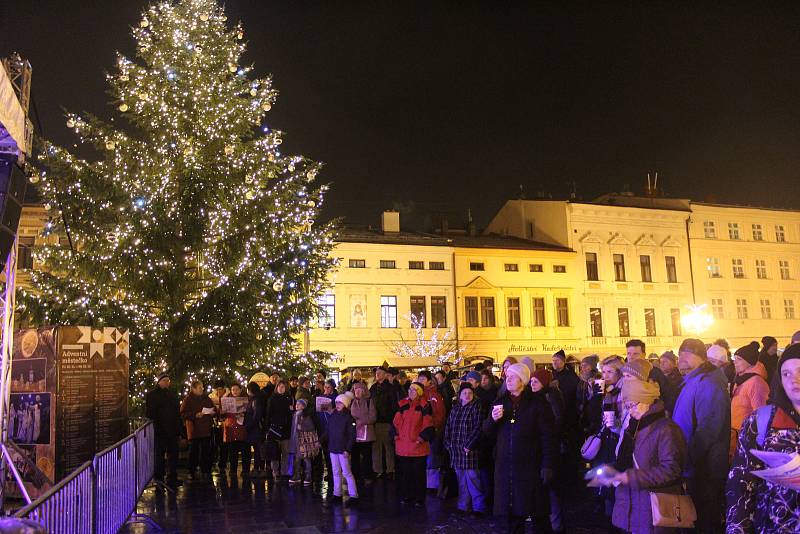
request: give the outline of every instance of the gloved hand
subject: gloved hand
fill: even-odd
[[[553,477],[553,471],[551,468],[543,467],[541,470],[540,474],[541,478],[543,484],[546,485],[550,483]]]

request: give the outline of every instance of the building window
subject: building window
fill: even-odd
[[[481,327],[495,327],[495,312],[494,297],[481,297],[480,301],[481,305]]]
[[[767,279],[766,260],[756,260],[755,262],[756,266],[756,270],[757,278],[762,279]]]
[[[784,311],[786,319],[795,319],[794,303],[792,299],[784,299]]]
[[[656,332],[656,324],[655,309],[651,308],[645,308],[644,311],[645,324],[646,336],[652,337],[657,335]]]
[[[739,227],[738,223],[728,223],[729,237],[729,239],[734,240],[739,240],[740,238]]]
[[[769,299],[760,299],[761,319],[772,319],[771,312],[771,304]]]
[[[742,279],[745,277],[744,272],[743,260],[739,258],[733,258],[732,261],[733,273],[733,277],[736,278]]]
[[[435,262],[431,261],[428,265],[429,265],[429,270],[443,270],[445,269],[444,262]]]
[[[629,337],[630,333],[629,310],[626,308],[619,308],[618,311],[619,337]]]
[[[410,312],[420,323],[422,328],[427,328],[426,313],[426,298],[423,296],[410,296]]]
[[[381,328],[397,328],[397,296],[381,296]]]
[[[507,272],[518,272],[519,268],[518,264],[514,263],[508,263],[504,264],[504,270]]]
[[[672,331],[672,336],[682,336],[681,319],[681,314],[679,308],[672,308],[670,311],[671,315]]]
[[[624,254],[613,254],[613,258],[615,278],[616,281],[625,281],[625,271]]]
[[[667,277],[667,283],[677,283],[677,279],[676,262],[674,256],[665,256],[665,260]]]
[[[33,256],[32,251],[35,244],[35,237],[18,237],[17,264],[18,268],[23,269],[33,269]]]
[[[590,308],[590,314],[591,336],[594,337],[603,337],[602,318],[602,313],[600,308]]]
[[[465,326],[470,327],[478,327],[479,325],[478,302],[478,298],[473,296],[465,297]]]
[[[565,273],[567,272],[566,265],[556,264],[557,265],[553,265],[553,272],[556,273]]]
[[[555,298],[556,306],[557,326],[561,327],[565,327],[569,326],[568,298]]]
[[[470,271],[484,271],[484,263],[482,262],[470,262]]]
[[[791,278],[790,273],[789,260],[779,260],[780,274],[782,280],[790,280]]]
[[[747,299],[736,299],[737,311],[737,315],[738,319],[748,319]]]
[[[543,272],[543,265],[541,264],[529,264],[529,271],[532,272]]]
[[[394,269],[396,268],[396,264],[395,260],[380,260],[380,268],[383,269]]]
[[[723,299],[719,298],[712,298],[712,312],[715,319],[724,319],[724,312]]]
[[[327,294],[319,297],[318,302],[318,325],[322,328],[335,328],[335,295],[331,294]]]
[[[586,266],[587,276],[587,280],[591,281],[595,281],[599,280],[599,275],[597,258],[597,254],[592,252],[586,252],[585,255]]]
[[[517,327],[521,326],[520,315],[520,299],[517,297],[509,297],[507,300],[508,322],[508,327]]]
[[[753,240],[756,241],[762,241],[763,239],[763,232],[762,225],[760,224],[752,224],[752,230]]]
[[[365,268],[365,260],[363,259],[349,259],[349,268]]]
[[[442,296],[431,296],[431,326],[435,328],[441,327],[442,328],[447,328],[446,297]]]
[[[705,238],[710,239],[716,239],[716,232],[715,223],[712,221],[704,221],[704,234]]]
[[[544,298],[540,297],[533,297],[532,302],[533,327],[543,327],[546,325],[545,320],[545,309]]]
[[[424,270],[424,261],[409,261],[409,267],[407,267],[411,270]]]
[[[785,229],[783,225],[776,225],[775,227],[776,241],[779,242],[785,242]]]
[[[721,272],[720,267],[719,258],[712,258],[708,257],[710,258],[706,258],[707,264],[707,268],[710,278],[721,278]]]
[[[650,257],[649,255],[640,255],[640,259],[641,275],[643,282],[652,282],[652,275]]]

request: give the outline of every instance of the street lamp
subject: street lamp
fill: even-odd
[[[707,304],[690,304],[685,306],[690,311],[681,317],[681,325],[686,331],[699,336],[709,329],[712,325],[714,321],[713,317],[706,311]]]

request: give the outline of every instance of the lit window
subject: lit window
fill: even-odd
[[[707,264],[707,269],[709,273],[709,278],[720,278],[721,276],[720,265],[719,258],[712,258],[708,257],[710,258],[706,258]]]
[[[566,273],[566,267],[565,265],[557,264],[558,265],[553,265],[553,272],[556,273]]]
[[[602,318],[602,312],[600,308],[590,308],[590,314],[591,336],[594,337],[603,337]]]
[[[630,333],[629,310],[626,308],[618,308],[618,314],[619,336],[622,337],[629,337]]]
[[[529,267],[529,271],[532,272],[543,272],[543,265],[541,264],[530,264]]]
[[[427,328],[426,315],[426,300],[424,296],[410,296],[410,312],[416,319],[420,321],[422,328]]]
[[[381,328],[397,328],[397,296],[381,296]]]
[[[512,263],[508,263],[504,264],[504,270],[507,272],[518,272],[519,268],[518,264]]]
[[[656,336],[656,324],[655,309],[651,308],[644,308],[644,314],[645,322],[646,336]]]
[[[318,323],[321,328],[335,328],[335,295],[331,294],[327,294],[319,297],[318,302]]]
[[[447,326],[446,307],[446,297],[442,296],[431,296],[431,325],[435,328],[444,328]]]

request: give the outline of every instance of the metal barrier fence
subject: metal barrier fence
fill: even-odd
[[[31,519],[46,527],[51,534],[114,534],[122,527],[135,510],[138,499],[152,478],[154,463],[154,434],[152,422],[148,421],[137,427],[133,434],[95,455],[93,461],[87,462],[36,500],[16,513],[14,517]]]

